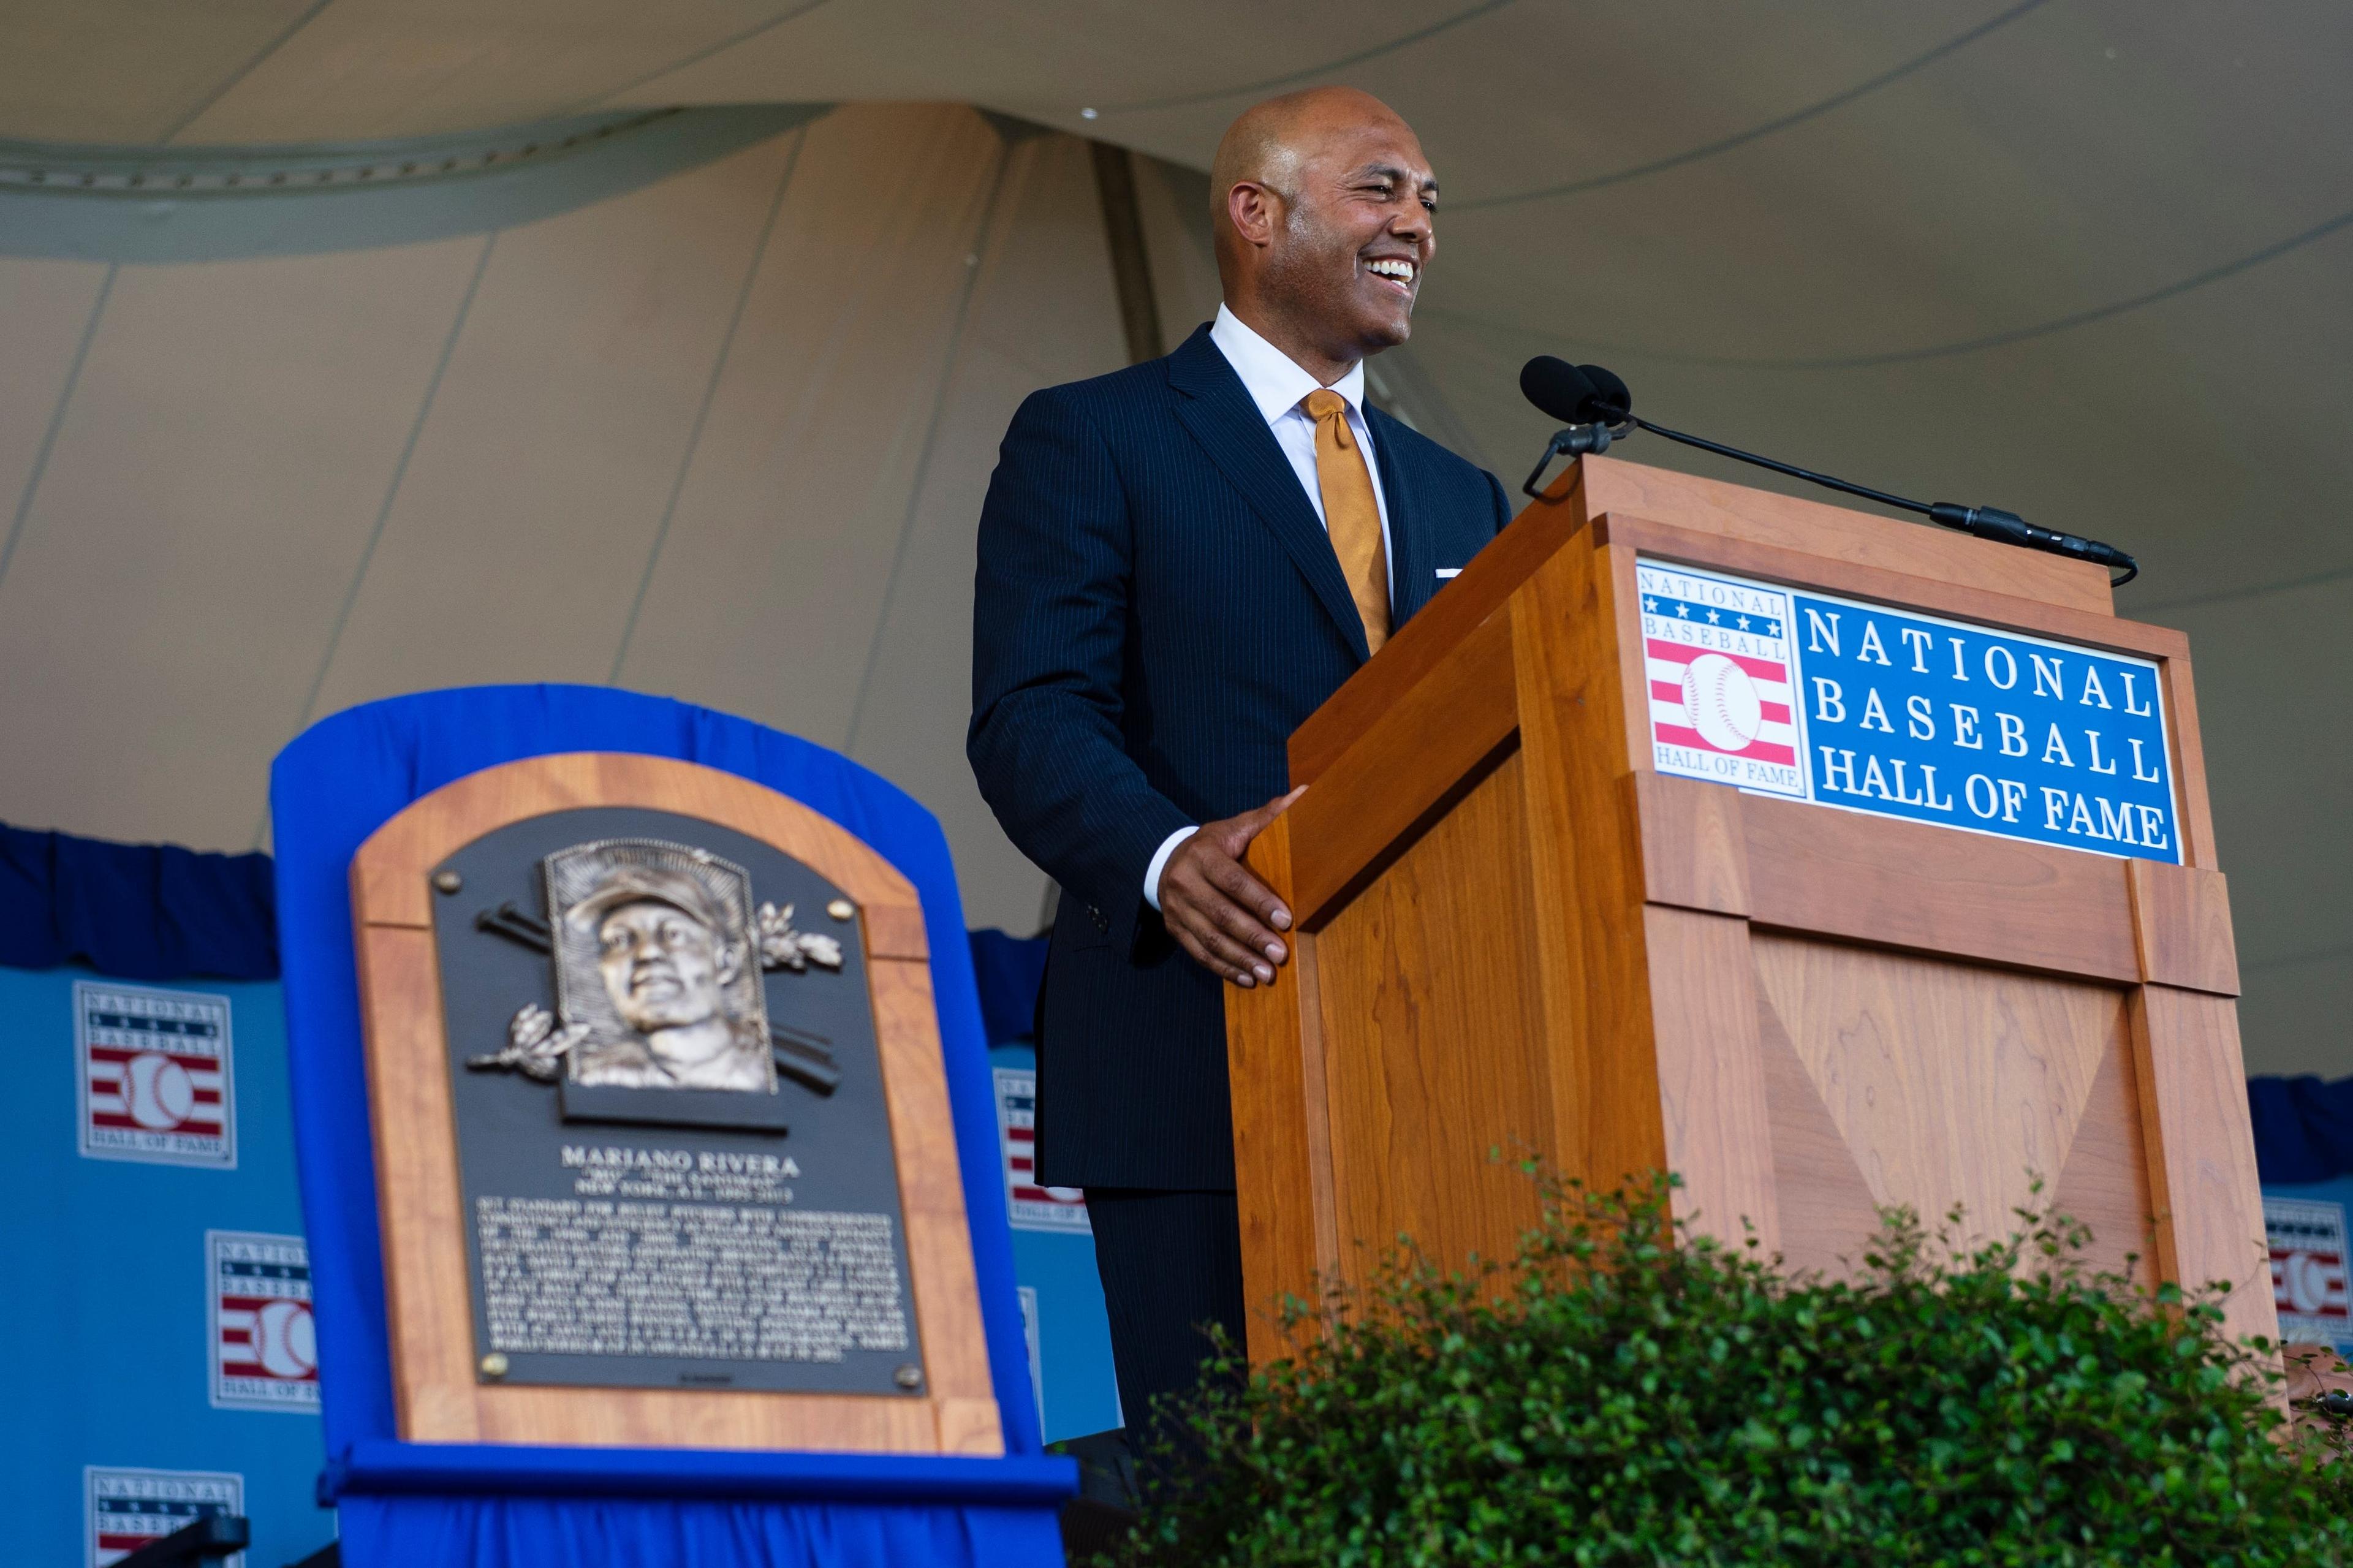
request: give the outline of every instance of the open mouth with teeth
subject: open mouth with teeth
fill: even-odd
[[[1405,258],[1381,258],[1368,260],[1364,264],[1366,271],[1383,283],[1410,297],[1418,270],[1416,263]]]

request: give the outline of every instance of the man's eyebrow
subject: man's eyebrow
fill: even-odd
[[[1362,167],[1352,175],[1352,180],[1382,179],[1403,184],[1416,184],[1426,193],[1435,195],[1439,187],[1434,175],[1420,179],[1401,166],[1384,163],[1377,163]]]

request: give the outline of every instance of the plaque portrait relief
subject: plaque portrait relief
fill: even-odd
[[[749,872],[707,849],[648,837],[575,844],[548,854],[540,864],[546,919],[537,922],[510,905],[483,915],[480,927],[531,942],[543,931],[553,966],[556,1011],[526,1002],[512,1016],[505,1048],[468,1061],[474,1069],[512,1068],[546,1082],[559,1076],[582,1088],[776,1093],[778,1041],[772,1037],[760,976],[763,971],[841,970],[844,956],[838,938],[794,927],[794,905],[753,904]]]
[[[564,1026],[586,1028],[586,1037],[568,1053],[570,1078],[576,1083],[638,1089],[698,1088],[773,1093],[776,1085],[761,994],[746,964],[751,945],[747,876],[739,867],[673,845],[623,841],[575,846],[546,858],[544,867],[553,926],[558,995]]]

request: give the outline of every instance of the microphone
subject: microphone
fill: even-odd
[[[1538,482],[1556,456],[1606,452],[1630,407],[1630,395],[1620,379],[1599,366],[1577,367],[1552,356],[1540,356],[1526,363],[1520,375],[1521,391],[1532,404],[1563,423],[1522,489],[1532,497],[1540,495]],[[1614,389],[1614,396],[1593,378],[1596,372]]]
[[[1638,428],[1671,440],[1929,518],[1932,521],[1980,538],[2063,555],[2124,573],[2111,584],[2117,587],[2137,578],[2139,567],[2132,556],[2104,542],[2039,527],[2003,509],[1944,502],[1922,503],[1655,425],[1633,416],[1631,393],[1623,380],[1599,365],[1577,366],[1553,356],[1537,356],[1523,366],[1520,387],[1530,404],[1565,424],[1522,489],[1531,497],[1541,497],[1540,479],[1556,456],[1606,451],[1613,438],[1622,438]]]

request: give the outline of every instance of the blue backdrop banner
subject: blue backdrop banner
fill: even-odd
[[[1077,1489],[1073,1463],[1043,1454],[1014,1278],[986,1041],[948,849],[935,819],[899,789],[836,754],[745,721],[663,700],[594,688],[507,686],[429,693],[366,705],[315,724],[280,755],[271,776],[280,942],[296,1134],[317,1313],[328,1482],[342,1506],[344,1560],[358,1568],[429,1561],[457,1568],[536,1568],[541,1563],[744,1564],[1060,1563],[1057,1504]],[[347,870],[368,835],[410,804],[455,779],[519,758],[572,752],[630,752],[689,760],[766,784],[834,820],[883,856],[915,886],[923,908],[950,1096],[1006,1458],[980,1459],[399,1444],[396,1438]]]

